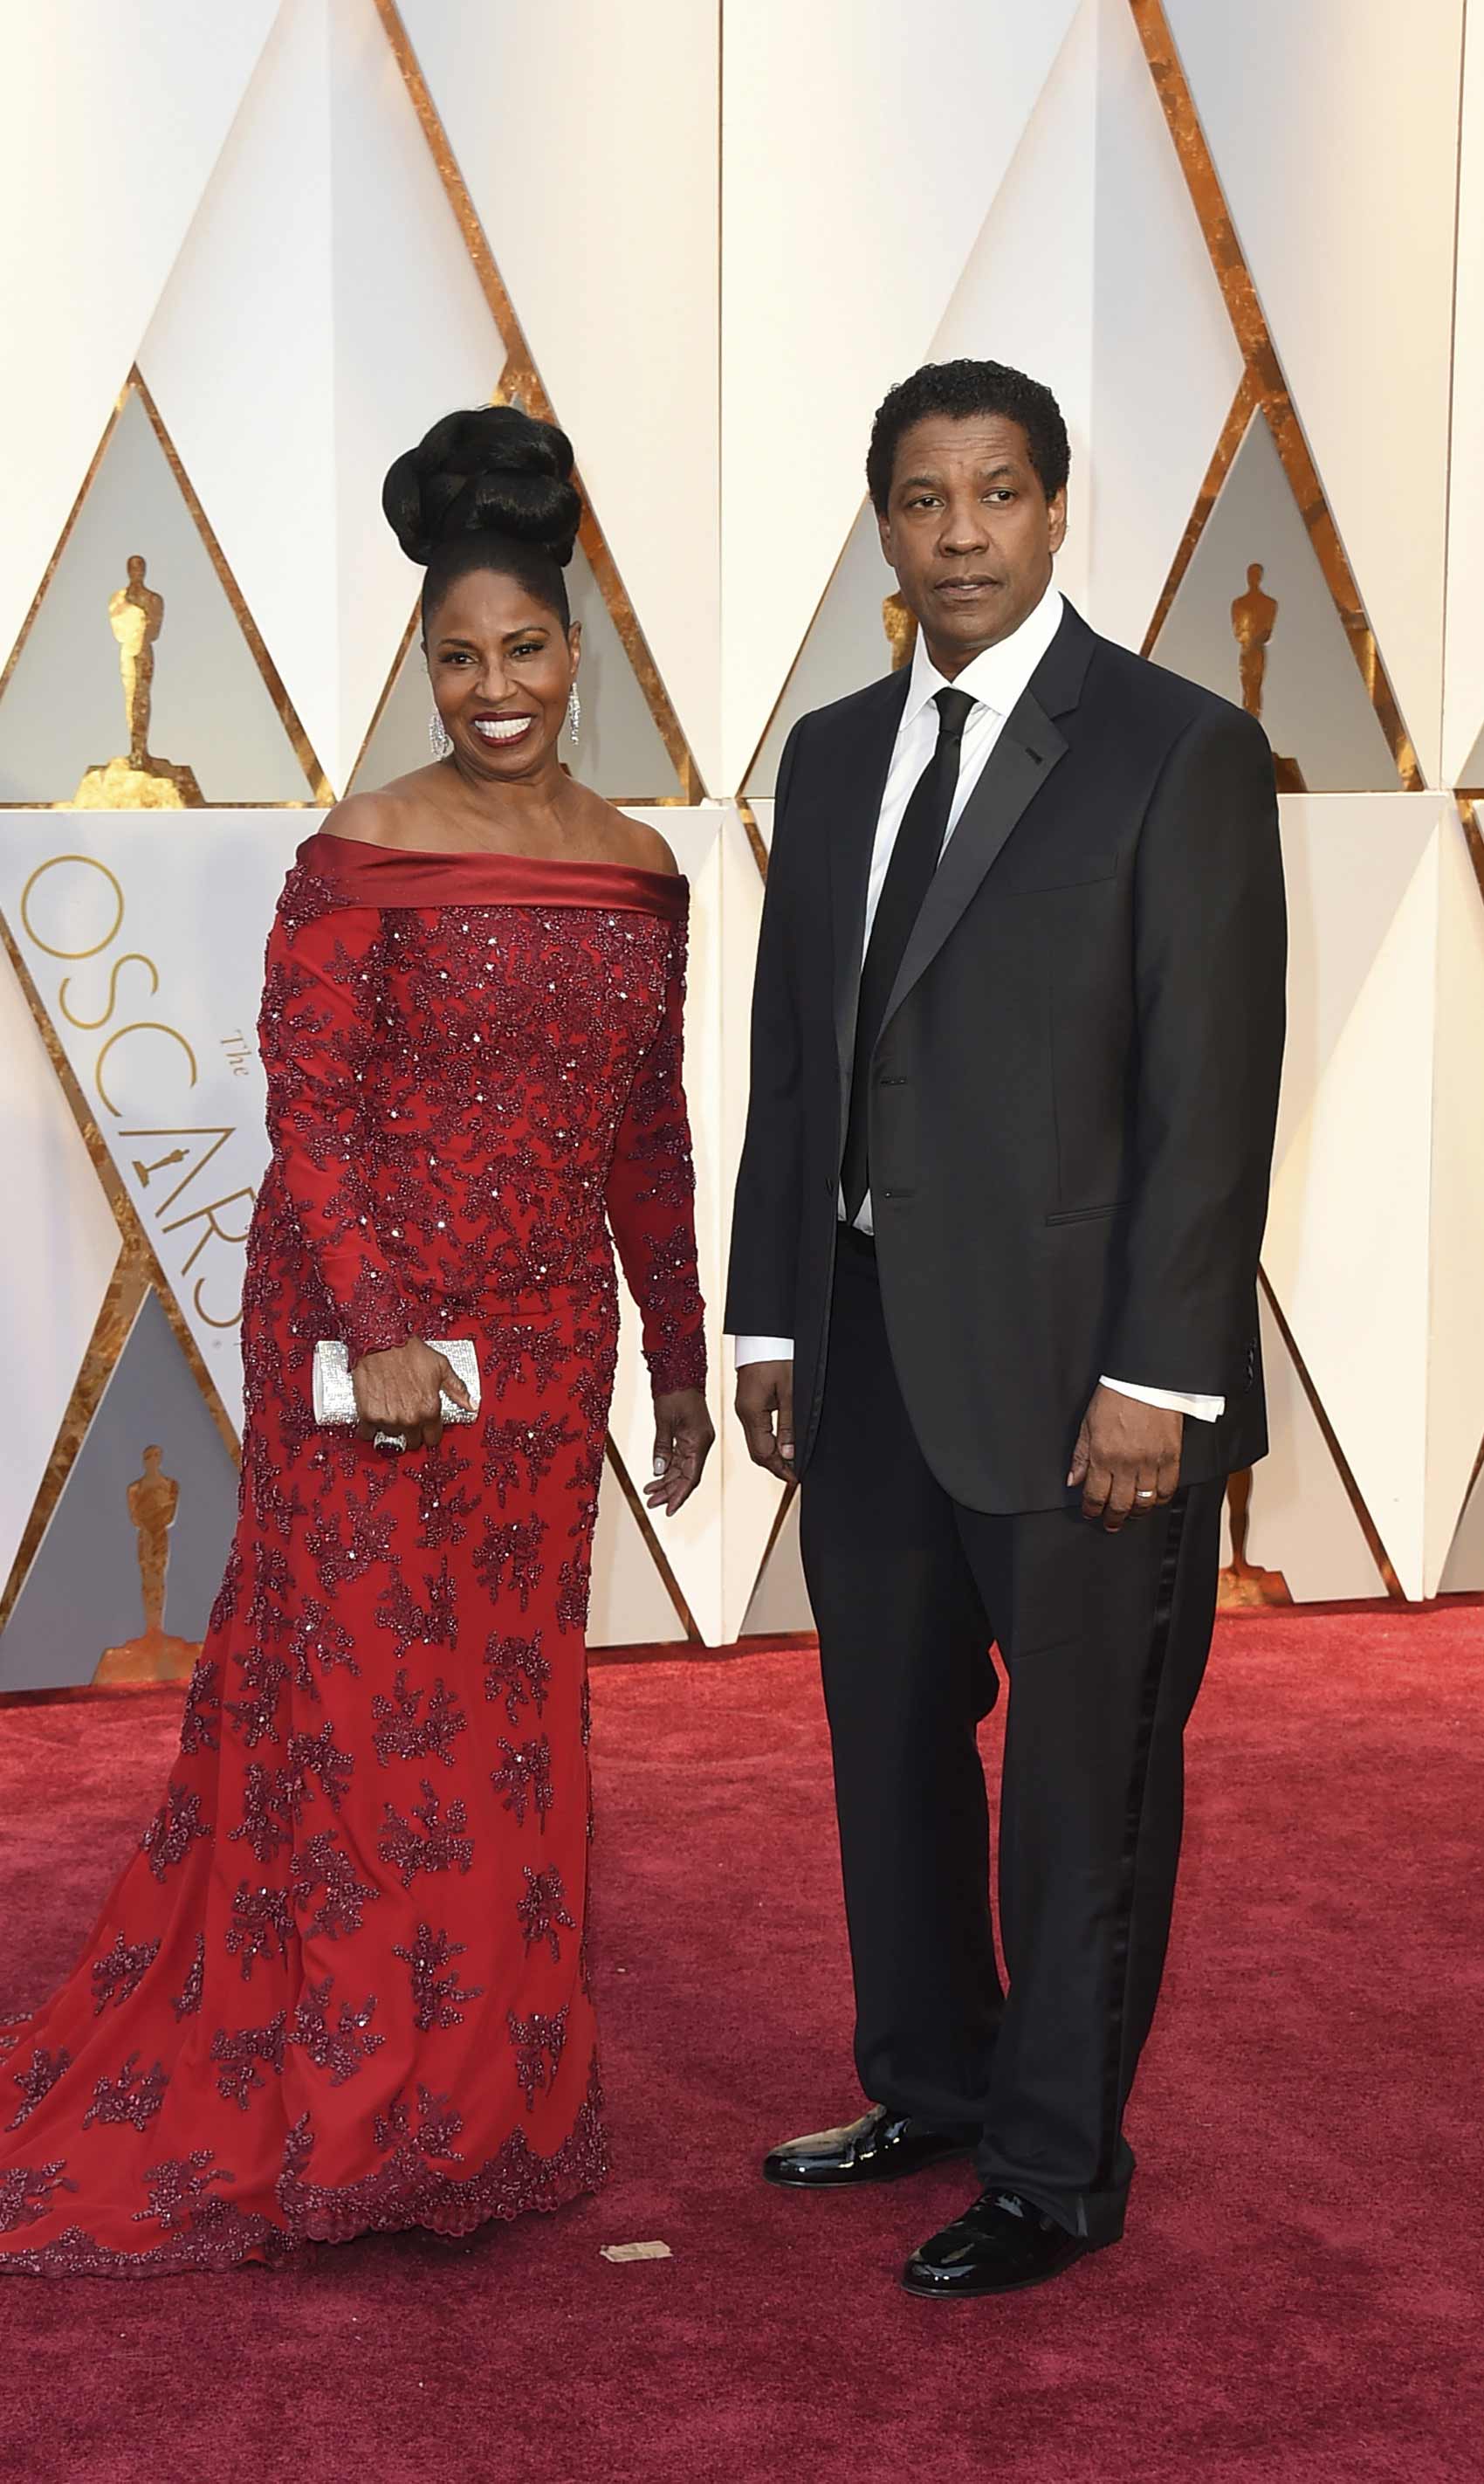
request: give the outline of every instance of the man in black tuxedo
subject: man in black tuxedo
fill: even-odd
[[[1282,1040],[1285,930],[1272,759],[1261,729],[1235,707],[1097,636],[1056,593],[1051,571],[1066,526],[1067,435],[1049,391],[1002,364],[930,365],[890,392],[876,419],[867,471],[885,554],[921,627],[913,665],[799,721],[782,757],[754,1002],[751,1101],[736,1205],[726,1325],[738,1339],[738,1410],[756,1462],[802,1480],[801,1535],[831,1731],[866,2116],[771,2151],[769,2178],[807,2188],[887,2179],[956,2153],[974,2154],[983,2196],[906,2262],[909,2290],[945,2297],[1040,2282],[1121,2234],[1133,2160],[1121,2118],[1162,1976],[1181,1831],[1183,1730],[1202,1677],[1214,1609],[1224,1480],[1266,1448],[1255,1280],[1266,1208]],[[975,1730],[995,1697],[991,1637],[1011,1685],[998,1838],[1002,1986],[989,1919],[987,1802]]]

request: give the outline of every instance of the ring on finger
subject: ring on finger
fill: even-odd
[[[1151,1489],[1144,1488],[1137,1490],[1135,1498],[1141,1502],[1148,1502],[1157,1499],[1157,1492]]]
[[[376,1448],[393,1454],[399,1454],[406,1449],[407,1444],[405,1435],[379,1428],[374,1434],[373,1444]]]

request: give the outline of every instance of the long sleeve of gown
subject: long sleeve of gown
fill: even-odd
[[[258,1043],[267,1080],[267,1122],[274,1157],[353,1360],[404,1343],[414,1328],[395,1274],[381,1247],[361,1168],[364,1162],[362,1079],[374,1040],[377,1002],[383,981],[383,915],[378,907],[331,904],[321,910],[295,872],[285,889],[269,940]]]
[[[705,1385],[707,1364],[703,1303],[698,1281],[694,1219],[694,1171],[683,1078],[683,1021],[686,954],[685,926],[675,929],[661,1022],[640,1065],[617,1136],[607,1189],[607,1212],[629,1287],[640,1311],[644,1351],[655,1394]]]

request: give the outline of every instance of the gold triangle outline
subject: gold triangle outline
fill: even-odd
[[[347,795],[351,792],[395,688],[418,628],[420,609],[420,597],[415,604],[400,636],[395,654],[346,777],[345,791]]]
[[[114,1160],[7,918],[0,911],[0,943],[5,949],[118,1227],[122,1254],[136,1265],[158,1295],[218,1430],[235,1463],[241,1455],[236,1432],[164,1269]]]
[[[1484,800],[1484,794],[1459,791],[1454,796],[1480,897],[1484,902],[1484,831],[1481,826],[1477,805]],[[1484,1437],[1480,1444],[1459,1510],[1453,1533],[1455,1539],[1466,1516],[1475,1489],[1484,1471]]]
[[[1484,803],[1484,792],[1469,792],[1459,791],[1455,797],[1480,895],[1484,900],[1484,833],[1479,817],[1479,805]]]
[[[4,1631],[43,1543],[49,1525],[91,1430],[92,1423],[150,1289],[147,1273],[127,1247],[121,1248],[24,1527],[6,1580],[0,1590],[0,1634]]]
[[[418,598],[399,639],[397,650],[346,780],[347,794],[352,789],[397,684],[418,628],[421,605]],[[606,797],[617,808],[664,808],[698,807],[688,803],[683,794],[661,795],[617,795]],[[500,392],[489,401],[496,403],[504,401]]]
[[[314,805],[327,806],[335,800],[333,790],[212,526],[165,423],[151,391],[136,364],[129,375],[243,634],[282,725],[307,779]],[[229,803],[214,803],[213,809],[247,807]],[[286,803],[261,805],[276,808],[298,807]]]
[[[688,1639],[694,1644],[704,1644],[703,1636],[661,1542],[650,1515],[629,1473],[611,1432],[606,1438],[605,1458],[615,1478]]]
[[[0,940],[113,1214],[121,1248],[0,1598],[0,1632],[4,1629],[22,1589],[148,1292],[156,1293],[206,1407],[234,1464],[241,1462],[237,1434],[162,1264],[132,1202],[5,915],[0,911]]]
[[[446,198],[506,353],[499,391],[518,393],[529,412],[553,422],[555,415],[395,0],[374,0],[392,54],[418,118]],[[583,503],[579,539],[679,780],[682,802],[690,806],[707,798],[704,781],[579,472],[573,474]]]
[[[83,507],[89,496],[131,392],[131,382],[126,380],[107,418],[101,435],[13,645],[0,669],[0,701],[3,699]]]
[[[745,796],[737,796],[734,803],[760,877],[766,884],[769,865],[769,848],[762,834],[751,800]]]
[[[1222,488],[1262,399],[1251,369],[1246,366],[1159,597],[1141,644],[1140,655],[1149,658],[1185,577]]]
[[[758,764],[764,747],[787,697],[788,691],[804,651],[838,578],[863,509],[867,504],[864,499],[853,514],[839,552],[826,579],[746,765],[741,772],[740,785],[745,789]],[[883,654],[889,654],[883,638]]]
[[[213,802],[202,807],[207,811],[243,808],[283,809],[330,805],[334,798],[331,787],[142,372],[134,364],[126,376],[15,639],[0,672],[0,700],[4,697],[79,518],[93,488],[129,397],[137,395],[247,645],[267,694],[310,787],[309,802]],[[11,803],[5,807],[18,812],[61,808],[59,803]]]
[[[1246,372],[1274,439],[1294,500],[1405,791],[1427,790],[1356,580],[1330,508],[1257,295],[1161,0],[1129,0],[1130,9]],[[1192,524],[1181,543],[1187,567],[1215,497],[1201,510],[1210,478],[1208,473]]]
[[[742,1609],[742,1624],[755,1601],[779,1542],[787,1519],[799,1488],[796,1479],[783,1483],[779,1500],[750,1591]],[[744,1627],[739,1634],[740,1639],[747,1636]]]
[[[1012,149],[958,272],[939,319],[946,317],[969,264],[978,250],[1008,180],[1072,38],[1078,12],[1074,8],[1043,78],[1031,102]],[[785,700],[799,661],[834,585],[863,510],[871,504],[866,494],[853,514],[840,551],[820,594],[758,739],[738,781],[742,788],[746,788]],[[758,855],[760,870],[767,878],[766,847]],[[741,795],[733,797],[741,805]]]
[[[1243,374],[1141,645],[1141,654],[1150,656],[1253,416],[1260,410],[1267,421],[1299,513],[1404,789],[1427,790],[1298,418],[1244,256],[1160,0],[1129,0],[1130,9],[1243,362]],[[857,510],[741,779],[745,788],[788,692],[790,682],[837,576],[859,515]]]
[[[1326,1412],[1266,1270],[1259,1267],[1258,1280],[1261,1290],[1293,1365],[1388,1597],[1403,1604],[1408,1600],[1356,1478]]]

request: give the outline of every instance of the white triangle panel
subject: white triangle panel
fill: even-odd
[[[1293,1136],[1303,1127],[1335,1049],[1416,872],[1437,831],[1440,813],[1436,796],[1399,794],[1287,796],[1279,798],[1288,917],[1287,1029],[1274,1166],[1282,1168]]]
[[[1271,1452],[1254,1471],[1245,1558],[1252,1565],[1281,1574],[1295,1603],[1376,1598],[1386,1592],[1385,1584],[1292,1358],[1264,1297],[1258,1299]],[[1230,1560],[1229,1524],[1222,1556],[1224,1564]]]
[[[12,375],[0,405],[0,645],[12,644],[54,548],[267,37],[276,0],[243,0],[231,9],[204,11],[192,0],[138,0],[126,9],[24,8],[6,13],[7,128],[0,159],[0,228],[9,235],[0,315]]]
[[[551,10],[492,9],[479,0],[403,0],[403,21],[558,420],[572,436],[591,500],[667,689],[708,782],[718,783],[717,450],[718,191],[716,9],[689,0],[634,0],[623,9],[567,0]]]
[[[119,1256],[119,1230],[8,955],[0,954],[0,1120],[5,1127],[8,1198],[5,1285],[0,1290],[0,1354],[13,1405],[25,1414],[0,1430],[0,1583],[9,1575]],[[5,918],[18,930],[16,890],[6,891]],[[18,824],[8,818],[3,824],[7,843]]]
[[[1458,122],[1463,0],[1414,0],[1401,22],[1393,0],[1246,0],[1242,8],[1210,6],[1210,0],[1168,0],[1168,14],[1197,108],[1305,432],[1425,776],[1439,780],[1443,694],[1442,590],[1444,570]],[[1407,520],[1399,526],[1385,476],[1406,476]]]
[[[1092,278],[1091,539],[1087,615],[1104,634],[1136,648],[1142,643],[1242,376],[1242,360],[1127,1],[1100,0]]]
[[[1443,760],[1445,782],[1468,787],[1484,783],[1484,459],[1477,451],[1484,420],[1484,12],[1474,9],[1467,28],[1460,148],[1453,384],[1453,450],[1449,480],[1449,525],[1446,596]]]
[[[323,766],[337,733],[336,478],[330,411],[334,388],[328,0],[286,0],[139,352],[140,366],[240,589]],[[373,503],[365,526],[380,522]]]
[[[302,813],[219,811],[169,832],[157,813],[12,814],[0,842],[0,905],[119,1172],[156,1251],[220,1397],[240,1427],[241,1371],[238,1333],[245,1241],[256,1186],[267,1161],[263,1082],[255,1040],[265,940],[285,870],[308,824]],[[59,1199],[69,1204],[75,1183],[63,1167]]]
[[[336,733],[321,755],[336,789],[344,788],[405,625],[410,590],[419,581],[381,515],[381,489],[389,464],[447,411],[487,402],[499,384],[504,349],[372,0],[331,0],[331,93],[332,253],[338,692]]]
[[[452,407],[486,402],[499,381],[504,353],[372,0],[288,0],[140,356],[141,364],[238,582],[335,791],[343,791],[393,658],[418,580],[380,513],[381,482],[391,460]]]
[[[925,358],[1073,16],[1075,0],[1047,0],[1036,9],[991,0],[966,12],[958,0],[821,0],[805,11],[786,0],[758,0],[724,14],[723,110],[722,534],[723,768],[734,784],[756,745],[858,507],[871,417],[887,388]]]
[[[1263,1261],[1290,1331],[1406,1594],[1424,1593],[1430,1192],[1439,859],[1435,841],[1422,857],[1275,1177]]]
[[[962,356],[1007,363],[1045,382],[1057,396],[1070,435],[1072,457],[1068,535],[1057,563],[1057,581],[1065,593],[1086,608],[1097,476],[1090,458],[1092,438],[1093,310],[1093,283],[1100,0],[1083,0],[1038,99],[924,360],[946,361]],[[1045,281],[1048,264],[1058,270],[1055,284]]]
[[[619,1480],[607,1460],[601,1480],[592,1558],[592,1587],[586,1634],[588,1647],[630,1646],[687,1640],[686,1631]]]

